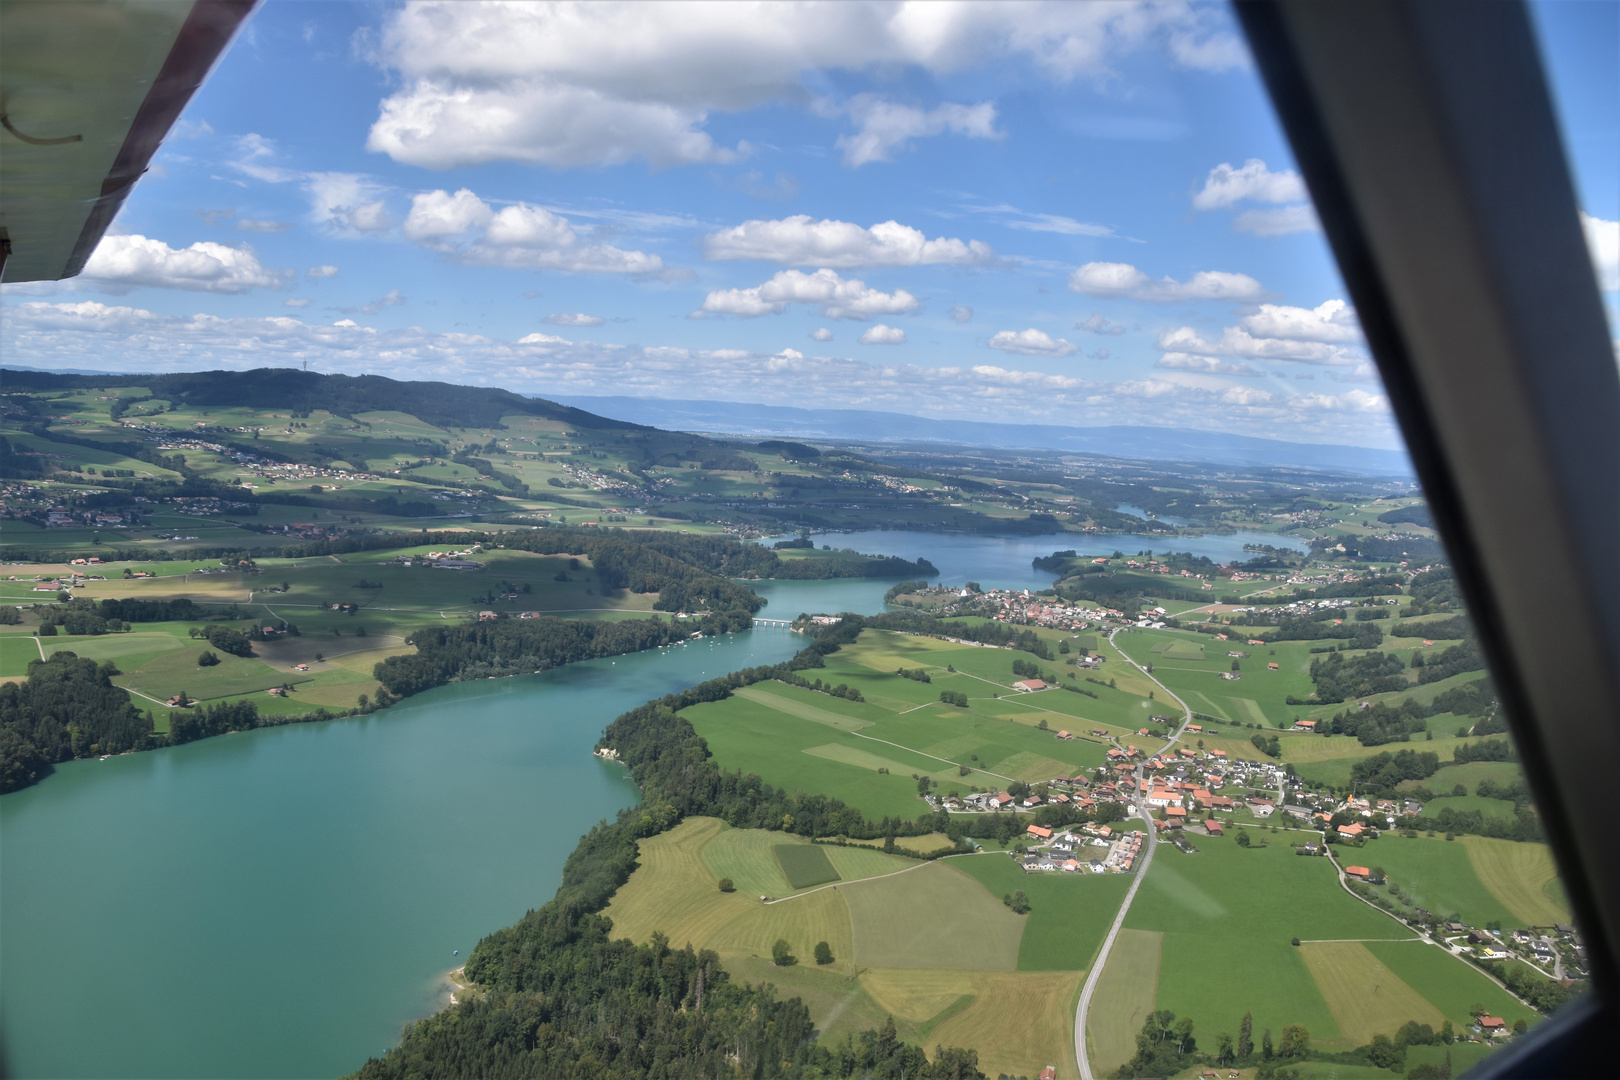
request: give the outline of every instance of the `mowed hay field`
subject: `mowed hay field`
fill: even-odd
[[[1572,922],[1572,916],[1549,849],[1546,845],[1475,836],[1460,837],[1478,879],[1525,926],[1542,926]]]
[[[1019,949],[1018,969],[1024,971],[1087,970],[1118,910],[1131,880],[1130,875],[1078,873],[1025,873],[1017,861],[999,852],[951,860],[951,866],[980,880],[992,897],[1003,897],[1016,890],[1023,890],[1031,903]]]
[[[1504,1018],[1510,1025],[1520,1018],[1533,1025],[1541,1019],[1540,1015],[1520,1002],[1471,965],[1435,946],[1421,941],[1377,941],[1362,943],[1372,955],[1460,1029],[1470,1023],[1470,1008],[1476,1003],[1483,1005],[1489,1014]]]
[[[1073,1048],[1073,1003],[1083,975],[1077,972],[973,972],[974,1001],[933,1029],[928,1045],[973,1047],[979,1054],[980,1069],[988,1075],[1036,1076],[1046,1065],[1056,1066],[1059,1077],[1070,1080],[1078,1077]]]
[[[845,899],[854,927],[854,959],[864,966],[892,968],[945,968],[1015,971],[1026,918],[1013,913],[973,878],[949,865],[952,860],[924,865],[913,871],[862,882],[848,882],[833,889]]]
[[[784,875],[793,889],[804,889],[817,885],[840,880],[840,876],[822,849],[811,845],[778,844],[773,846],[773,852]]]
[[[786,938],[795,954],[809,963],[815,942],[827,940],[836,958],[851,956],[850,914],[838,890],[823,889],[784,904],[767,905],[740,892],[719,893],[716,878],[702,857],[702,847],[725,827],[715,818],[690,818],[668,832],[640,842],[640,867],[617,893],[605,913],[614,921],[615,933],[643,943],[656,931],[665,933],[673,945],[715,949],[721,956],[770,957],[773,941]]]
[[[1524,924],[1478,876],[1468,847],[1462,841],[1447,841],[1442,838],[1406,837],[1390,832],[1355,852],[1352,861],[1366,866],[1382,868],[1393,883],[1416,904],[1440,916],[1458,915],[1472,926],[1483,926],[1492,921],[1500,921],[1510,927]]]
[[[1115,941],[1093,997],[1087,1032],[1089,1052],[1098,1071],[1108,1074],[1132,1058],[1136,1052],[1135,1037],[1156,1005],[1163,934],[1158,932],[1122,929]]]
[[[1346,941],[1334,942],[1323,941],[1301,944],[1300,953],[1344,1037],[1354,1045],[1365,1045],[1376,1034],[1392,1035],[1405,1021],[1414,1020],[1438,1030],[1445,1018],[1439,1009],[1402,980],[1359,942]]]

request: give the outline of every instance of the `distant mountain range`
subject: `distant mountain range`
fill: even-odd
[[[888,412],[800,408],[701,401],[602,396],[556,396],[552,400],[607,417],[665,429],[749,437],[783,437],[813,440],[903,443],[937,443],[994,448],[1056,450],[1116,457],[1251,466],[1292,467],[1383,476],[1413,476],[1412,466],[1405,452],[1328,444],[1307,444],[1212,432],[1141,426],[1074,427],[938,420]]]

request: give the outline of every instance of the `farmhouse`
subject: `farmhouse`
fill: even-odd
[[[1224,832],[1223,826],[1219,822],[1214,819],[1206,819],[1203,824],[1206,831],[1209,835],[1216,836],[1221,836]]]
[[[1360,866],[1353,865],[1345,868],[1346,875],[1364,881],[1369,881],[1372,875],[1370,869]]]
[[[1312,720],[1296,720],[1292,726],[1292,730],[1312,732],[1316,731],[1316,721]]]
[[[1342,825],[1337,828],[1338,835],[1348,839],[1359,839],[1364,831],[1365,827],[1359,823]]]
[[[1042,679],[1028,679],[1026,680],[1021,680],[1012,684],[1014,689],[1023,692],[1032,692],[1046,689],[1047,685]]]
[[[1049,840],[1053,834],[1051,829],[1033,825],[1029,825],[1026,830],[1028,836],[1040,840]]]

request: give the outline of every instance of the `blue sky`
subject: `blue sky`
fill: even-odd
[[[1391,447],[1398,436],[1292,160],[1227,9],[1205,4],[494,5],[267,2],[198,94],[79,280],[5,287],[0,341],[10,364],[140,371],[285,365],[492,385],[538,394],[611,394],[888,410],[938,417],[1071,424],[1169,424],[1289,439]],[[1620,200],[1620,4],[1565,1],[1536,11],[1612,313]]]

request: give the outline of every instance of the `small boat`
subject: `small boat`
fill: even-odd
[[[453,955],[459,955],[459,950],[453,950]]]

